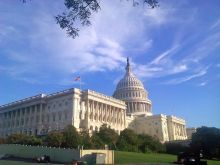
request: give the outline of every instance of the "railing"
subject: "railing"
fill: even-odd
[[[40,98],[42,98],[46,96],[46,94],[41,94],[33,96],[27,98],[16,101],[3,105],[0,106],[0,108],[9,107],[7,106],[15,105],[21,103],[28,102],[26,101],[34,100]]]
[[[74,91],[74,88],[69,88],[71,89],[67,89],[62,91],[57,92],[47,95],[47,98],[55,96],[62,94],[70,93],[70,92]]]

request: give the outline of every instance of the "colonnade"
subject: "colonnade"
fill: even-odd
[[[180,123],[175,123],[174,128],[174,132],[176,136],[186,137],[187,135],[186,134],[186,130],[185,125],[179,124]]]
[[[151,112],[151,105],[149,103],[141,102],[127,102],[127,113],[142,112]]]
[[[93,121],[99,123],[106,123],[106,124],[115,126],[124,127],[125,125],[125,109],[120,108],[112,105],[97,101],[93,100],[88,100],[87,103],[87,108],[88,114],[87,119],[88,117],[89,121]]]
[[[42,123],[41,122],[41,120],[43,105],[42,103],[38,103],[40,104],[36,104],[19,108],[1,113],[1,122],[0,126],[1,134],[5,135],[13,133],[20,133],[33,134],[37,134],[39,130],[37,128],[38,124]]]

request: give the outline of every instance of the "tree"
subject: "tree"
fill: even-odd
[[[115,132],[116,131],[112,129],[106,126],[108,125],[104,124],[100,127],[100,129],[98,134],[99,136],[105,144],[107,144],[111,149],[115,149],[117,148],[116,145],[119,135]]]
[[[40,145],[42,144],[42,140],[36,137],[31,135],[19,134],[13,134],[9,136],[8,135],[7,142],[9,144],[18,144],[33,145]]]
[[[119,150],[130,151],[137,152],[138,150],[138,137],[136,133],[132,130],[128,129],[126,129],[122,131],[120,135],[118,140],[117,145],[119,149]]]
[[[5,139],[1,137],[0,138],[0,144],[4,144],[5,143]]]
[[[64,3],[67,10],[67,11],[62,13],[61,15],[57,15],[55,18],[60,27],[61,28],[66,30],[67,34],[73,38],[74,38],[77,36],[78,36],[79,29],[76,25],[80,24],[83,26],[87,26],[91,25],[91,23],[90,18],[92,14],[97,12],[101,9],[100,5],[100,1],[96,0],[65,0],[65,2]],[[157,0],[132,0],[133,4],[133,6],[137,6],[141,2],[144,4],[146,4],[152,8],[158,7],[158,3]]]
[[[166,145],[166,153],[170,154],[174,154],[177,155],[181,152],[189,152],[189,146],[184,145],[180,143],[170,142],[168,142],[164,145]]]
[[[196,134],[195,132],[192,136],[191,148],[193,151],[198,153],[201,149],[203,152],[204,157],[209,158],[220,158],[220,129],[213,127],[200,127],[202,128],[198,128]]]
[[[42,140],[41,139],[36,137],[37,136],[29,135],[25,135],[25,139],[24,137],[22,144],[29,145],[33,145],[34,146],[38,145],[42,145]]]
[[[47,145],[53,147],[60,147],[64,141],[64,137],[62,133],[58,132],[52,132],[48,134],[45,141],[46,141]]]
[[[63,135],[64,138],[63,147],[73,148],[77,148],[80,143],[80,137],[75,127],[71,125],[67,126],[64,130]]]
[[[162,144],[161,143],[159,140],[152,137],[148,135],[144,134],[140,134],[139,136],[138,134],[138,138],[139,148],[138,146],[139,151],[144,152],[144,153],[147,152],[165,152],[165,146]]]
[[[22,134],[12,134],[8,136],[6,141],[7,141],[8,144],[23,144],[26,137],[26,135]]]
[[[99,132],[94,132],[91,138],[92,145],[91,148],[96,149],[103,149],[105,144],[100,137],[98,133]]]
[[[88,149],[92,147],[92,143],[89,133],[89,131],[85,129],[81,131],[80,134],[80,145],[84,147],[82,148]]]

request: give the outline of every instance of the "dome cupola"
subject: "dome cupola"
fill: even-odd
[[[127,62],[126,69],[125,67],[126,72],[124,76],[119,82],[113,95],[115,98],[125,101],[127,105],[127,114],[140,115],[152,115],[151,110],[151,102],[148,98],[148,94],[144,87],[143,83],[137,78],[136,77],[132,72],[129,60],[129,58],[127,58]]]

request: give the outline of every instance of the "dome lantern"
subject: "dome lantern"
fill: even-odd
[[[127,64],[125,70],[126,70],[126,74],[130,74],[131,70],[130,63],[129,62],[129,58],[127,56]]]

